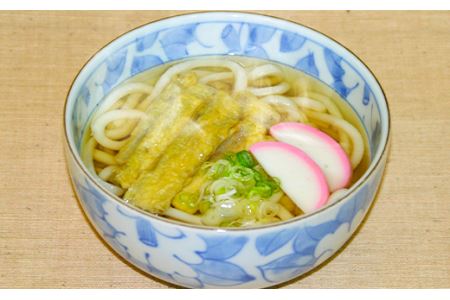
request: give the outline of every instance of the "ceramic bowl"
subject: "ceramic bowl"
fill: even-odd
[[[127,261],[153,276],[176,285],[194,288],[259,288],[276,285],[295,278],[316,267],[333,255],[352,235],[366,214],[373,200],[385,167],[390,125],[388,107],[381,87],[371,72],[355,55],[332,39],[307,27],[280,19],[256,14],[225,12],[212,12],[185,15],[169,18],[142,26],[123,35],[110,43],[93,56],[78,74],[69,92],[64,113],[66,155],[69,172],[81,205],[90,221],[103,239]],[[251,229],[222,229],[193,226],[158,217],[130,205],[101,187],[94,177],[90,175],[80,159],[80,143],[85,125],[90,115],[104,95],[113,88],[131,76],[166,62],[203,55],[239,55],[266,59],[288,65],[305,72],[329,85],[349,103],[361,120],[367,132],[372,160],[367,171],[353,186],[346,197],[316,212],[278,224]]]

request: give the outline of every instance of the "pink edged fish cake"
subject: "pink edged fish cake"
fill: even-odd
[[[302,123],[287,122],[285,123],[280,123],[271,127],[270,132],[273,137],[277,140],[291,145],[301,150],[305,153],[320,167],[326,178],[329,188],[331,192],[338,190],[347,186],[351,179],[352,173],[352,169],[350,161],[348,157],[340,145],[332,138],[318,129]]]
[[[329,196],[329,191],[326,179],[319,166],[303,151],[291,145],[281,142],[259,142],[251,146],[250,151],[268,174],[280,181],[281,189],[306,213],[312,212],[320,208],[326,204]]]

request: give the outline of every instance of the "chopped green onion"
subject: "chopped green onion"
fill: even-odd
[[[249,151],[243,150],[237,153],[236,154],[236,158],[240,165],[244,167],[251,168],[255,166],[256,164],[256,163]]]
[[[240,166],[235,166],[231,168],[230,173],[230,177],[239,181],[242,182],[242,183],[251,181],[254,185],[255,180],[254,179],[254,174],[255,172],[251,169],[246,167]]]
[[[208,176],[213,179],[219,179],[217,178],[225,177],[229,174],[229,170],[231,166],[230,162],[226,160],[220,160],[218,161],[212,165],[208,171]]]
[[[262,198],[268,198],[274,193],[269,185],[259,185],[261,186],[256,186],[252,188],[248,194],[249,198],[254,198],[252,197],[258,196]]]
[[[278,179],[270,177],[256,161],[252,156],[250,152],[244,150],[237,153],[225,155],[225,158],[209,164],[205,169],[207,176],[210,180],[208,184],[204,185],[202,189],[200,199],[196,198],[195,210],[200,212],[203,224],[217,226],[240,226],[243,224],[254,224],[262,222],[269,222],[273,218],[270,213],[269,209],[266,214],[261,214],[262,204],[266,202],[270,202],[271,197],[275,194],[280,191],[280,183]],[[188,199],[176,199],[180,207],[190,208]]]

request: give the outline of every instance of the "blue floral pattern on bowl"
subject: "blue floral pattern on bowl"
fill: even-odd
[[[351,200],[341,204],[335,217],[315,224],[292,224],[283,229],[257,232],[251,236],[239,233],[233,234],[221,234],[215,231],[209,235],[202,232],[189,232],[175,226],[170,231],[120,203],[113,204],[86,179],[79,181],[74,177],[75,188],[87,214],[99,233],[111,246],[114,250],[137,266],[164,280],[180,285],[192,287],[233,287],[247,284],[251,285],[252,281],[265,281],[269,285],[274,285],[305,273],[331,256],[340,246],[339,242],[345,242],[342,236],[349,237],[359,224],[367,211],[379,182],[381,173],[379,173],[372,184],[362,187]],[[169,271],[157,262],[161,255],[160,247],[164,247],[164,256],[179,266]],[[244,267],[240,262],[249,254],[259,257],[258,264],[253,268]],[[194,234],[197,243],[187,256],[185,247]],[[119,230],[112,224],[128,224]],[[182,272],[186,266],[189,270]],[[240,259],[232,260],[241,255]],[[133,245],[138,241],[138,245]]]
[[[211,21],[191,23],[173,27],[169,27],[147,33],[130,41],[104,60],[83,84],[84,92],[78,96],[84,100],[79,102],[74,115],[77,125],[75,135],[78,142],[81,138],[83,126],[87,120],[86,110],[90,112],[108,92],[119,83],[136,74],[158,65],[171,61],[201,55],[237,55],[248,56],[272,60],[291,66],[319,79],[331,87],[352,105],[364,124],[370,139],[378,137],[375,131],[377,125],[380,121],[380,112],[374,100],[374,94],[369,85],[356,68],[340,55],[311,37],[272,26],[248,22]],[[371,105],[372,109],[358,109],[362,107]]]
[[[148,273],[161,279],[181,286],[197,288],[228,287],[266,287],[287,281],[312,269],[334,254],[354,232],[367,212],[379,185],[386,159],[388,114],[383,94],[377,82],[363,64],[344,48],[320,34],[302,26],[284,21],[258,15],[231,13],[203,13],[172,18],[144,26],[128,33],[110,44],[96,55],[84,68],[74,83],[68,98],[66,113],[66,124],[68,140],[67,150],[70,174],[79,199],[86,214],[99,233],[115,251],[131,263]],[[77,153],[83,132],[83,128],[91,113],[106,94],[119,83],[136,74],[166,62],[200,55],[241,55],[267,59],[291,66],[303,71],[327,84],[348,101],[362,121],[368,134],[372,159],[377,163],[372,163],[370,174],[349,196],[318,213],[282,225],[265,227],[252,230],[234,230],[206,229],[169,222],[142,212],[129,206],[122,201],[106,193],[82,167]]]

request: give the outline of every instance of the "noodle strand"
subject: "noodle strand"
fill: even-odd
[[[168,209],[164,211],[164,215],[178,220],[193,224],[202,225],[204,225],[203,224],[200,217],[189,214],[182,211],[178,209],[171,207],[168,208]]]
[[[159,95],[175,75],[188,70],[201,67],[222,67],[230,69],[233,72],[235,80],[233,93],[245,90],[247,87],[247,75],[245,70],[237,63],[231,61],[219,60],[199,59],[197,60],[188,61],[177,64],[171,67],[160,77],[155,86],[150,96],[150,100],[152,100],[158,95]]]
[[[107,95],[98,108],[95,113],[92,119],[94,120],[105,112],[115,103],[125,96],[132,93],[139,93],[150,94],[152,91],[152,87],[146,84],[142,83],[128,83],[114,89]]]
[[[286,97],[277,95],[270,95],[272,96],[267,96],[261,99],[263,101],[280,109],[281,109],[288,114],[290,119],[293,121],[299,121],[303,123],[309,122],[307,117],[302,111],[298,109],[297,105],[290,99]]]
[[[294,215],[282,205],[280,203],[279,208],[277,215],[282,221],[290,219],[294,217]]]
[[[352,142],[353,149],[350,158],[353,170],[358,166],[362,159],[364,152],[364,143],[362,137],[356,128],[348,122],[343,119],[338,118],[334,116],[322,113],[320,113],[309,111],[308,116],[314,119],[324,122],[328,123],[333,126],[345,132],[350,138]]]
[[[126,142],[126,140],[116,141],[109,138],[105,135],[105,127],[111,122],[115,120],[126,119],[135,119],[139,118],[142,119],[147,118],[146,114],[140,111],[134,110],[112,110],[104,113],[96,119],[92,121],[91,128],[94,137],[98,143],[105,147],[109,148],[113,150],[119,150]]]
[[[331,115],[339,118],[343,119],[343,116],[336,104],[328,97],[317,93],[310,93],[308,94],[311,98],[315,99],[323,104]],[[350,143],[349,138],[345,132],[340,131],[339,134],[339,138],[340,144],[346,153],[349,155],[351,154],[350,147]]]
[[[213,81],[224,80],[225,80],[233,78],[233,73],[231,72],[222,72],[218,73],[214,73],[204,76],[198,81],[205,84]]]
[[[258,66],[253,69],[248,73],[248,77],[249,81],[255,81],[259,79],[267,76],[276,75],[282,75],[282,71],[277,67],[272,64],[267,64],[259,66]]]
[[[250,92],[256,96],[261,97],[265,96],[283,94],[289,90],[290,86],[288,83],[284,82],[280,83],[280,84],[273,86],[256,88],[254,87],[248,89]]]
[[[320,102],[306,97],[294,97],[293,100],[297,105],[301,107],[306,109],[310,109],[319,112],[324,112],[328,109]]]
[[[94,160],[95,160],[104,164],[109,165],[113,165],[117,164],[117,163],[113,155],[97,149],[94,149],[93,156]]]
[[[117,168],[117,166],[113,165],[106,167],[99,172],[98,175],[102,180],[107,181],[109,180],[112,175],[116,170]]]

